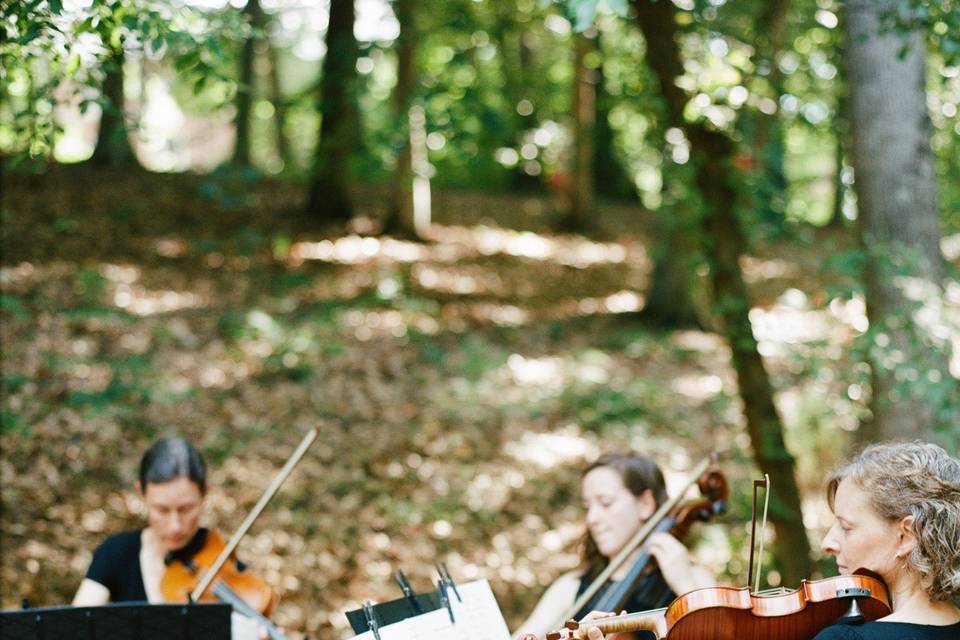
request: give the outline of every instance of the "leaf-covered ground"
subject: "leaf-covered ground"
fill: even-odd
[[[321,436],[241,545],[239,554],[283,593],[275,620],[288,630],[320,638],[348,637],[345,610],[399,596],[390,572],[402,567],[417,589],[429,589],[436,561],[445,561],[457,579],[489,578],[510,626],[520,621],[552,578],[576,565],[581,523],[577,470],[603,450],[635,446],[661,459],[673,486],[708,450],[719,449],[735,492],[729,515],[698,530],[698,557],[733,583],[744,581],[750,464],[727,348],[713,333],[651,329],[637,318],[650,270],[643,215],[629,206],[604,208],[601,240],[547,232],[551,204],[532,197],[435,194],[437,224],[423,244],[353,233],[325,233],[299,215],[301,190],[276,182],[243,183],[234,176],[209,177],[102,173],[60,167],[40,176],[5,176],[2,239],[2,499],[0,582],[3,608],[69,602],[98,543],[111,532],[140,525],[142,508],[132,490],[140,452],[160,434],[181,433],[200,445],[214,471],[206,523],[231,533],[309,428],[320,423]],[[783,243],[743,262],[756,302],[752,316],[799,462],[812,531],[822,525],[821,468],[835,460],[857,418],[860,377],[844,358],[851,336],[863,327],[862,308],[855,302],[826,302],[816,269],[840,237],[820,234],[813,242]],[[358,194],[362,209],[374,217],[383,205],[374,191]]]

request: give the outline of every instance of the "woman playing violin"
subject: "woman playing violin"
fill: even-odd
[[[137,601],[164,602],[160,587],[165,567],[164,556],[188,545],[197,534],[207,487],[205,462],[199,452],[183,438],[166,438],[158,441],[146,451],[141,460],[138,490],[146,508],[147,526],[143,529],[116,534],[110,537],[95,550],[91,564],[73,600],[74,606],[90,606],[119,601]]]
[[[823,551],[836,557],[840,574],[848,574],[861,567],[880,575],[886,583],[892,600],[892,614],[880,620],[859,625],[834,625],[819,633],[815,640],[955,640],[960,637],[960,610],[950,600],[960,595],[960,463],[935,444],[915,443],[872,445],[832,475],[827,484],[827,497],[836,519],[823,542]]]
[[[517,637],[531,633],[542,637],[603,570],[610,560],[618,554],[638,530],[667,498],[662,472],[650,457],[636,452],[606,454],[586,468],[581,481],[582,498],[586,512],[587,531],[584,542],[582,568],[561,576],[546,591],[527,620],[517,630]],[[659,569],[646,576],[624,606],[629,611],[639,611],[664,606],[677,595],[697,588],[713,586],[716,582],[706,569],[693,563],[684,545],[668,533],[654,533],[644,547],[657,561]],[[632,563],[626,562],[623,571],[613,574],[613,580],[621,579]]]

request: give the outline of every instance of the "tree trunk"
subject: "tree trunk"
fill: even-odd
[[[397,82],[393,94],[394,114],[397,124],[397,144],[399,148],[396,167],[394,172],[387,218],[384,224],[384,231],[408,238],[419,237],[414,217],[413,194],[412,187],[414,179],[410,129],[410,108],[416,82],[415,63],[417,32],[414,24],[416,5],[416,0],[396,0],[394,10],[400,26],[400,32],[395,44],[397,55]]]
[[[595,156],[593,166],[593,186],[596,194],[623,201],[637,202],[637,189],[635,183],[628,175],[615,149],[615,134],[609,120],[612,109],[618,100],[607,92],[602,64],[596,71],[596,93]],[[597,34],[597,49],[604,59],[601,35]]]
[[[781,233],[784,227],[788,184],[784,168],[785,134],[780,109],[771,115],[756,111],[756,129],[753,146],[760,155],[757,167],[761,173],[758,192],[753,205],[757,213],[757,219],[774,235]],[[776,61],[777,55],[783,48],[786,31],[786,17],[790,2],[786,0],[769,0],[765,5],[757,21],[757,43],[755,66],[766,69],[768,82],[777,103],[784,92],[783,75]]]
[[[103,100],[102,112],[96,145],[91,160],[96,166],[117,168],[137,162],[128,139],[124,108],[124,53],[122,48],[111,53],[104,66],[105,74],[102,87]]]
[[[561,223],[562,228],[577,230],[587,229],[594,214],[595,200],[593,188],[594,135],[596,116],[596,92],[594,71],[586,67],[585,63],[587,54],[594,49],[596,35],[577,34],[575,38],[574,73],[573,84],[573,158],[569,192],[568,208]]]
[[[251,153],[250,128],[255,76],[254,66],[256,51],[257,33],[251,33],[244,42],[240,56],[239,85],[235,99],[236,115],[236,140],[232,162],[240,166],[251,166]],[[248,0],[242,12],[252,28],[260,32],[263,28],[263,14],[258,0]]]
[[[936,438],[938,400],[958,391],[947,370],[946,345],[938,345],[915,313],[922,304],[935,304],[942,296],[943,265],[939,247],[940,236],[936,184],[925,88],[925,39],[920,29],[908,34],[880,34],[880,15],[895,8],[895,0],[851,0],[846,4],[845,25],[856,192],[858,196],[858,226],[867,258],[865,280],[871,343],[869,353],[872,376],[872,420],[863,426],[860,436],[867,441],[890,438]],[[904,44],[909,48],[900,56]]]
[[[846,186],[844,182],[844,171],[846,152],[848,148],[849,126],[844,107],[847,100],[843,95],[838,100],[838,107],[833,128],[836,133],[834,189],[834,194],[830,217],[826,225],[833,228],[841,228],[845,226],[845,220],[843,210],[846,192]]]
[[[675,82],[684,70],[676,37],[677,33],[673,3],[653,0],[634,0],[639,24],[647,44],[647,61],[657,77],[672,125],[684,131],[689,142],[696,173],[696,182],[702,197],[704,209],[701,229],[705,254],[709,260],[715,310],[722,322],[723,330],[731,350],[747,427],[756,459],[761,471],[769,474],[776,492],[771,500],[771,517],[777,537],[777,559],[786,585],[798,585],[800,580],[811,575],[810,547],[803,524],[800,498],[795,476],[794,459],[785,446],[782,424],[774,403],[772,387],[758,351],[748,314],[750,306],[738,261],[745,251],[745,239],[734,211],[736,195],[733,186],[735,177],[730,168],[734,148],[729,138],[699,123],[688,122],[682,117],[688,98]]]
[[[289,144],[286,135],[286,121],[287,105],[283,95],[280,82],[279,57],[276,49],[268,38],[265,44],[269,62],[268,87],[271,102],[274,106],[275,142],[276,153],[283,166],[287,166],[290,160]]]
[[[353,149],[360,143],[358,110],[356,100],[358,46],[354,34],[355,10],[353,0],[331,0],[329,24],[326,39],[327,50],[322,67],[320,110],[321,120],[318,146],[316,151],[307,208],[307,213],[319,220],[336,222],[350,220],[354,213],[349,191],[350,167]]]

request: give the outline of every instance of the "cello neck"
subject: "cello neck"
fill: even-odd
[[[656,526],[677,506],[691,486],[702,476],[712,462],[712,458],[707,458],[698,465],[688,481],[676,495],[663,503],[651,517],[634,535],[601,573],[594,580],[569,609],[565,611],[557,626],[562,625],[564,621],[571,618],[593,599],[597,593],[632,554],[651,534]]]
[[[640,580],[650,565],[652,557],[646,549],[641,546],[641,551],[627,573],[620,581],[610,582],[600,592],[598,597],[578,612],[577,619],[581,618],[592,610],[616,612],[620,611],[632,594],[638,589]],[[652,533],[669,532],[677,522],[672,518],[666,517],[653,529]]]

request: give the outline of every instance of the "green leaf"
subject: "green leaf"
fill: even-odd
[[[70,58],[67,65],[66,70],[67,75],[70,76],[74,75],[80,67],[81,59],[79,55],[75,53]]]

